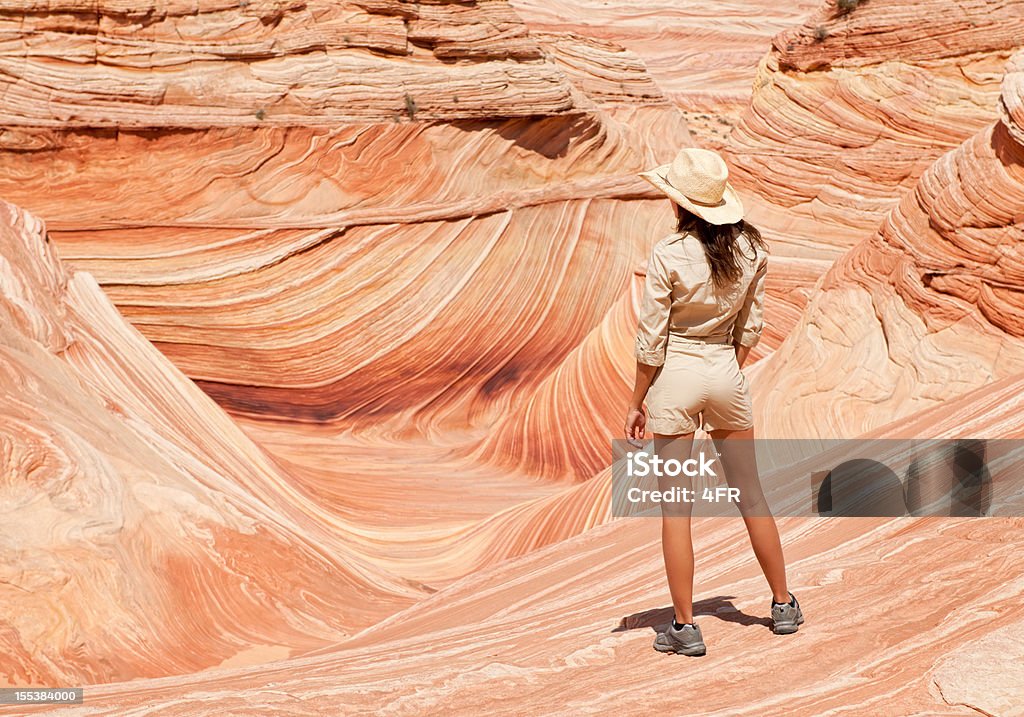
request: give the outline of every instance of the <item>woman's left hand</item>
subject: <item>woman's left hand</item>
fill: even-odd
[[[632,408],[628,411],[625,423],[625,433],[627,441],[632,445],[639,448],[642,447],[642,441],[644,437],[646,424],[646,416],[642,408]]]

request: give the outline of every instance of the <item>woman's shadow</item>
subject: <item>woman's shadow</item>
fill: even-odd
[[[762,625],[770,629],[773,625],[769,617],[760,617],[744,613],[737,608],[732,601],[734,596],[717,596],[694,602],[693,606],[695,619],[701,616],[708,616],[746,626]],[[669,607],[646,610],[621,618],[619,625],[611,632],[621,632],[650,627],[656,632],[663,632],[674,619],[674,607]]]

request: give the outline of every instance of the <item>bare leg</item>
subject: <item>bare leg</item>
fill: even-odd
[[[790,602],[784,558],[779,534],[775,520],[765,500],[758,473],[753,441],[753,429],[733,431],[723,429],[710,431],[719,452],[729,485],[740,489],[740,511],[745,523],[753,550],[777,602]]]
[[[680,623],[693,623],[693,597],[694,557],[691,532],[691,503],[670,504],[662,503],[662,543],[666,574],[675,611],[675,620]],[[681,461],[689,457],[694,433],[675,435],[654,434],[656,454],[664,460],[675,459]],[[664,491],[674,486],[685,486],[680,477],[659,478],[659,489]]]

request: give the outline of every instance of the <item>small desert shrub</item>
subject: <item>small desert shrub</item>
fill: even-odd
[[[262,120],[266,117],[266,112],[262,107],[255,112],[255,116],[258,120]]]
[[[411,119],[414,119],[417,110],[417,106],[415,101],[411,95],[407,93],[405,96],[405,108],[407,116]]]
[[[828,30],[823,26],[817,26],[814,31],[814,38],[820,42],[825,40],[829,35]]]
[[[860,0],[837,0],[837,5],[839,9],[845,12],[851,11],[857,7],[860,3]]]

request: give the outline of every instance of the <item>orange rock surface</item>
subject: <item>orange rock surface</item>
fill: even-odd
[[[722,144],[750,100],[754,73],[773,35],[803,20],[818,4],[817,0],[799,0],[787,3],[765,1],[741,2],[726,0],[709,3],[692,0],[658,0],[636,3],[601,0],[510,0],[532,34],[583,35],[612,41],[625,47],[639,56],[658,85],[686,116],[691,131],[703,145],[716,147]]]
[[[222,446],[199,432],[191,461],[246,489],[261,474],[259,525],[282,512],[313,532],[273,549],[297,566],[278,591],[259,580],[278,563],[238,565],[235,586],[252,570],[253,607],[210,575],[211,589],[182,583],[194,602],[170,601],[143,627],[136,582],[148,578],[135,564],[106,565],[103,582],[126,585],[95,624],[120,620],[139,643],[160,641],[149,658],[136,648],[111,657],[109,644],[73,648],[87,656],[62,664],[69,639],[40,629],[19,606],[37,593],[61,609],[72,595],[12,577],[11,590],[25,595],[6,605],[12,681],[98,682],[181,673],[301,652],[334,641],[469,573],[581,532],[607,519],[598,484],[584,482],[602,467],[607,440],[597,437],[567,461],[503,450],[502,440],[530,440],[531,423],[509,415],[506,429],[489,439],[489,427],[532,394],[591,336],[595,359],[605,363],[615,350],[600,334],[634,321],[635,269],[668,219],[667,205],[635,173],[667,158],[688,135],[685,122],[632,53],[613,43],[580,36],[556,43],[529,35],[505,4],[361,3],[342,9],[337,3],[161,4],[149,12],[120,4],[5,7],[0,15],[9,68],[0,149],[0,195],[45,217],[50,238],[75,274],[101,285],[150,352],[132,363],[156,377],[173,365],[181,380],[231,427],[224,440],[257,457],[222,466]],[[356,80],[375,77],[382,67],[425,100],[398,118],[378,95],[364,101],[353,88]],[[231,562],[200,528],[177,544],[153,535],[135,562],[179,554],[190,539],[198,560]],[[610,365],[595,427],[618,415],[623,375]],[[181,606],[234,625],[222,638],[212,626],[164,625]],[[193,436],[189,411],[179,405],[162,423]],[[191,632],[209,636],[174,658],[160,656]],[[144,404],[168,382],[139,379],[136,402]],[[323,555],[322,575],[302,566],[307,541]],[[240,100],[259,97],[261,116],[239,114]],[[10,241],[43,242],[41,234],[18,231]],[[105,478],[120,491],[133,476],[117,473]],[[281,84],[272,102],[256,78]],[[209,607],[221,601],[238,607],[221,618]],[[325,91],[324,62],[340,71]],[[367,35],[350,34],[341,21],[362,23]],[[322,97],[316,108],[296,100],[308,94]],[[250,557],[273,551],[249,544]],[[292,590],[312,605],[292,605]],[[94,372],[118,373],[99,361]]]
[[[0,206],[0,305],[4,408],[0,421],[0,454],[3,458],[2,630],[4,646],[0,669],[7,684],[84,684],[206,669],[260,647],[277,656],[334,642],[427,594],[427,588],[389,574],[357,551],[353,534],[340,521],[333,523],[312,497],[290,484],[274,460],[250,440],[219,407],[124,320],[90,274],[63,269],[39,219],[4,202]]]
[[[776,35],[758,70],[751,103],[726,145],[738,184],[760,197],[751,215],[773,233],[779,253],[834,259],[875,230],[882,218],[912,187],[931,163],[994,120],[1005,65],[1024,34],[1024,15],[1018,2],[999,2],[930,0],[910,4],[892,0],[864,0],[846,13],[833,2],[824,3],[802,23]]]
[[[887,217],[877,232],[841,258],[822,279],[798,324],[758,374],[766,389],[755,397],[755,411],[762,417],[767,436],[854,436],[901,417],[909,416],[1024,370],[1024,276],[1021,259],[1024,248],[1024,133],[1019,118],[1022,52],[1009,64],[1000,99],[1001,117],[931,165]],[[815,367],[813,380],[793,367]]]
[[[739,520],[696,519],[697,609],[710,650],[703,660],[672,659],[649,649],[655,627],[671,618],[656,520],[611,518],[609,461],[633,378],[632,341],[649,243],[669,230],[668,203],[635,175],[692,142],[722,147],[752,217],[773,245],[764,336],[749,367],[760,436],[1021,438],[1024,332],[1020,247],[1024,245],[1024,20],[1018,3],[865,0],[846,13],[829,3],[667,3],[395,0],[15,0],[0,7],[0,366],[3,526],[0,530],[0,683],[86,686],[86,705],[61,709],[67,715],[687,714],[1021,714],[1024,653],[1022,519],[779,519],[792,582],[809,620],[797,635],[781,639],[766,628],[768,594]],[[805,477],[780,459],[761,467],[795,486]]]

